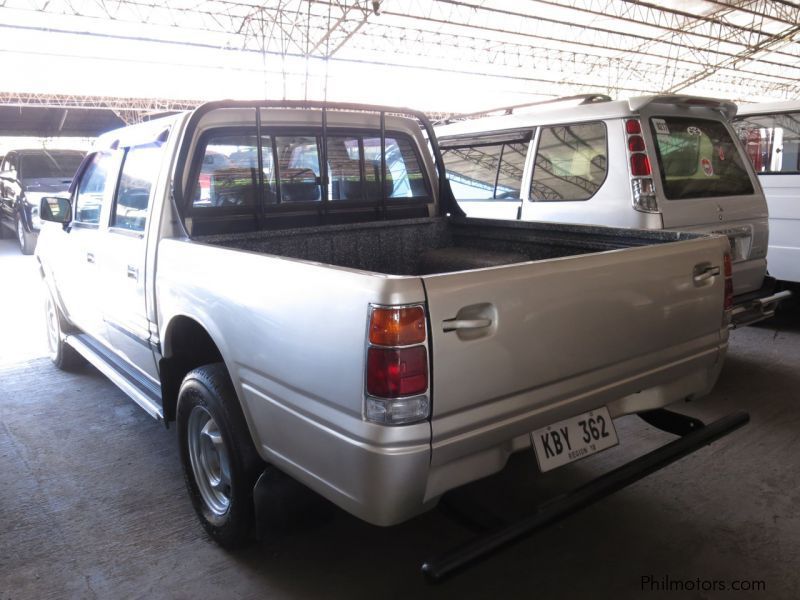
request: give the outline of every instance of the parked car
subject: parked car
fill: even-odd
[[[59,150],[31,149],[29,150],[13,150],[7,153],[0,166],[0,238],[8,232],[16,235],[22,254],[33,254],[40,226],[40,220],[38,215],[40,199],[46,196],[53,196],[68,190],[72,177],[83,159],[85,152],[74,150]]]
[[[734,265],[735,323],[741,326],[773,315],[776,304],[788,294],[775,291],[775,281],[765,277],[769,229],[766,199],[729,122],[737,110],[733,103],[705,98],[672,95],[639,97],[620,101],[596,101],[596,96],[587,96],[587,104],[539,106],[536,112],[470,119],[436,128],[454,194],[468,215],[478,217],[719,233],[729,238]]]
[[[800,101],[792,101],[744,105],[740,106],[734,126],[763,188],[769,208],[769,219],[770,233],[768,263],[770,275],[784,282],[800,283]]]
[[[376,525],[395,525],[434,506],[444,492],[501,470],[512,453],[532,447],[544,472],[617,444],[613,418],[708,394],[718,377],[726,350],[731,297],[730,244],[725,236],[466,218],[452,197],[432,127],[422,113],[354,105],[248,103],[227,101],[104,134],[78,170],[68,197],[42,200],[43,229],[36,252],[47,289],[48,339],[53,363],[65,369],[84,356],[157,420],[176,421],[181,457],[193,506],[208,533],[225,546],[240,544],[250,536],[258,477],[277,468],[358,517]]]

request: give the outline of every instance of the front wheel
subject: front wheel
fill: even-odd
[[[188,373],[184,379],[179,392],[177,411],[178,436],[185,479],[192,504],[203,526],[211,537],[221,545],[228,548],[242,546],[250,540],[254,529],[253,487],[264,466],[253,443],[229,376],[223,364],[219,363],[197,368]]]
[[[65,342],[62,329],[63,319],[60,312],[53,299],[49,291],[46,291],[45,307],[45,311],[47,338],[49,354],[51,360],[56,367],[62,370],[73,370],[84,362],[82,356],[71,346]]]
[[[21,252],[25,255],[30,255],[34,252],[36,241],[35,235],[26,231],[21,219],[17,216],[16,221],[16,226],[17,236]]]

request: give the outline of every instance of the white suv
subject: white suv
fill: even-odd
[[[720,233],[729,237],[733,267],[733,283],[739,314],[736,324],[746,324],[770,315],[783,295],[772,293],[773,280],[765,280],[768,239],[768,216],[765,196],[729,122],[736,113],[736,104],[713,99],[674,95],[640,97],[617,101],[587,95],[585,103],[564,106],[564,102],[537,106],[533,112],[485,117],[443,125],[436,129],[453,192],[468,216],[648,229],[661,229]]]

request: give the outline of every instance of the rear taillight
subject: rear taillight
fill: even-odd
[[[731,310],[733,307],[733,297],[734,295],[733,290],[732,267],[732,262],[731,255],[726,252],[724,256],[724,269],[725,285],[724,308],[726,310]]]
[[[373,422],[391,425],[407,424],[427,419],[430,413],[429,391],[429,375],[426,320],[424,307],[420,305],[388,307],[371,307],[370,315],[366,364],[365,399],[365,418]]]
[[[629,159],[633,205],[637,211],[650,213],[658,213],[659,209],[652,177],[652,168],[643,135],[640,121],[636,119],[629,119],[624,122],[627,136],[627,147]]]
[[[651,165],[648,156],[643,152],[631,153],[630,161],[631,165],[631,174],[634,176],[651,176]]]

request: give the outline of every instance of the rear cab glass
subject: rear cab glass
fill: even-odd
[[[662,116],[649,119],[655,146],[664,197],[669,200],[748,195],[754,194],[753,183],[731,134],[721,121],[688,117]]]
[[[381,135],[367,131],[341,132],[332,129],[326,137],[327,177],[326,193],[320,166],[323,140],[321,135],[268,132],[258,142],[254,131],[246,130],[242,132],[211,131],[203,137],[199,171],[194,180],[193,210],[202,212],[216,208],[239,209],[246,213],[262,205],[266,210],[284,205],[330,202],[332,206],[341,203],[377,204],[386,196],[387,201],[415,200],[429,203],[432,198],[420,159],[411,139],[405,133],[387,132],[385,139],[385,190],[380,190],[384,167],[381,160]],[[259,173],[259,154],[262,167]]]

